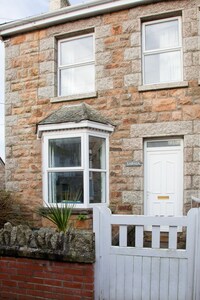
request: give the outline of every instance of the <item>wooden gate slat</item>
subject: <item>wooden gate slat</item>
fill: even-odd
[[[156,249],[160,248],[160,226],[153,226],[152,229],[152,248],[156,248],[154,249],[158,248]]]
[[[142,257],[139,257],[135,256],[134,259],[134,265],[133,282],[133,299],[142,299],[142,279]]]
[[[179,263],[179,273],[178,290],[178,300],[187,300],[187,293],[188,271],[186,275],[185,272],[186,269],[187,271],[187,261],[186,259],[184,260],[180,260]]]
[[[143,247],[144,231],[144,226],[142,225],[137,225],[135,229],[135,247],[137,248],[141,248]]]
[[[117,256],[117,259],[116,264],[117,262],[116,275],[117,278],[116,283],[116,300],[120,300],[124,299],[124,295],[125,293],[124,289],[125,285],[125,281],[127,274],[125,274],[125,267],[124,262],[125,256]]]
[[[117,286],[116,277],[117,272],[116,265],[117,265],[116,262],[117,256],[113,255],[111,255],[110,258],[110,266],[109,277],[110,289],[109,296],[109,300],[115,300],[116,298],[116,284]]]
[[[169,229],[169,243],[168,248],[171,249],[177,249],[177,233],[178,229],[177,226],[170,226]]]
[[[143,257],[142,266],[142,300],[150,300],[150,287],[151,269],[151,262],[152,258],[148,257]]]
[[[160,258],[156,258],[154,257],[152,258],[151,271],[151,300],[160,300],[159,296],[160,282]]]
[[[178,298],[178,273],[179,263],[178,259],[170,259],[169,268],[169,299],[172,299],[177,300]]]
[[[119,227],[119,246],[122,247],[127,247],[127,226],[125,226],[123,225]]]
[[[164,300],[168,300],[169,299],[168,295],[169,291],[169,258],[161,258],[160,265],[160,299]]]
[[[126,256],[125,259],[125,268],[124,272],[125,276],[125,285],[124,290],[125,288],[124,298],[128,300],[133,300],[133,296],[132,292],[134,288],[133,276],[134,268],[134,257],[132,256]]]

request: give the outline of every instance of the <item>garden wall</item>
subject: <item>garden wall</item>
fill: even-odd
[[[72,229],[69,233],[58,232],[52,228],[48,228],[32,229],[25,225],[13,226],[7,222],[0,231],[0,299],[19,300],[39,299],[86,300],[94,299],[94,263],[95,259],[94,244],[94,234],[90,231]]]
[[[94,281],[93,264],[77,263],[60,262],[44,260],[22,258],[4,257],[0,257],[0,299],[11,299],[13,300],[18,299],[23,300],[44,299],[77,300],[85,300],[94,299]]]

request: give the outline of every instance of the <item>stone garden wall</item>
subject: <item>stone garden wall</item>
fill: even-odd
[[[50,228],[43,228],[32,230],[27,225],[23,225],[13,226],[9,223],[6,223],[0,231],[0,254],[3,255],[22,257],[40,258],[45,259],[65,261],[81,262],[88,263],[93,263],[95,259],[94,246],[94,237],[91,231],[80,230],[71,229],[68,233],[64,234],[63,232],[57,232],[56,229]]]

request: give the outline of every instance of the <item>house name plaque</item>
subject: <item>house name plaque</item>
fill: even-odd
[[[143,163],[139,161],[130,161],[126,162],[125,166],[126,164],[126,167],[138,167],[142,166]]]

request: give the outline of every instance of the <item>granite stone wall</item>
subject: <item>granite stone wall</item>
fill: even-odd
[[[78,230],[72,229],[66,233],[61,232],[57,232],[56,229],[50,228],[42,228],[33,230],[29,226],[25,225],[12,226],[11,223],[6,223],[2,229],[0,229],[0,255],[7,256],[21,257],[43,259],[62,261],[86,263],[93,263],[95,260],[94,234],[90,231]]]
[[[126,168],[126,162],[134,160],[143,162],[144,139],[154,137],[182,137],[184,144],[184,199],[185,211],[190,202],[191,195],[198,196],[200,183],[199,153],[200,147],[200,74],[199,61],[200,53],[198,45],[199,37],[199,0],[175,0],[139,6],[129,9],[59,25],[9,38],[5,43],[6,55],[6,153],[7,160],[6,169],[6,188],[12,190],[24,205],[31,218],[38,221],[33,208],[42,204],[42,166],[41,141],[36,136],[36,124],[51,113],[66,104],[75,104],[84,101],[115,122],[117,126],[110,138],[110,204],[113,211],[143,213],[144,205],[143,197],[144,185],[144,173],[143,166]],[[183,68],[183,81],[173,85],[158,85],[146,87],[142,85],[141,40],[141,29],[143,21],[157,18],[175,16],[182,16]],[[97,96],[80,99],[57,97],[57,41],[60,36],[71,36],[89,32],[95,32],[96,86]]]
[[[1,158],[0,161],[0,189],[5,189],[5,167],[4,163],[1,162]]]

